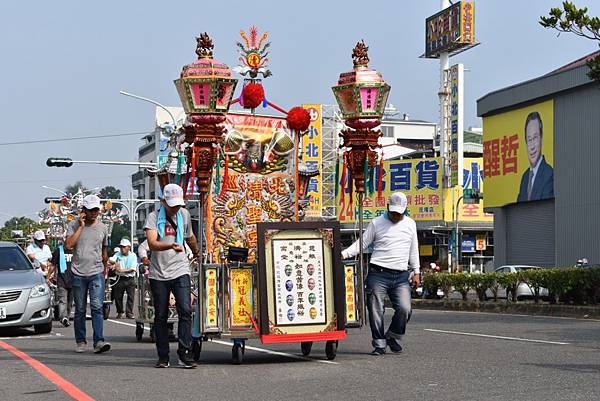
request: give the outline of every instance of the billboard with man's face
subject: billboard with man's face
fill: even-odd
[[[484,174],[486,185],[486,190],[484,200],[484,207],[500,207],[512,203],[534,201],[554,198],[553,171],[553,100],[544,102],[488,117],[483,117],[484,143]]]

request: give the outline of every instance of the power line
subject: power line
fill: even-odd
[[[135,133],[128,133],[110,134],[90,136],[77,137],[61,138],[54,139],[32,140],[24,141],[8,142],[0,143],[0,146],[16,145],[31,144],[41,143],[56,142],[69,141],[89,139],[98,139],[112,137],[131,136],[138,135],[136,136],[150,134],[153,132],[137,132]]]
[[[1,181],[0,179],[0,184],[26,184],[37,183],[60,182],[70,182],[74,180],[74,178],[70,178],[68,179],[50,179],[28,180],[21,180]],[[122,178],[129,179],[131,176],[107,176],[103,177],[99,177],[75,178],[80,181],[89,180],[112,179],[118,179]]]

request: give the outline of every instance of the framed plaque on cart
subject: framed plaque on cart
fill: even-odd
[[[257,224],[258,236],[258,266],[260,318],[260,335],[262,343],[318,341],[337,340],[345,338],[345,325],[346,321],[344,271],[340,258],[340,231],[338,222],[305,222],[297,223],[280,222]]]

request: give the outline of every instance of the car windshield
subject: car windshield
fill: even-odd
[[[34,268],[22,251],[15,247],[0,247],[0,271],[30,270]]]

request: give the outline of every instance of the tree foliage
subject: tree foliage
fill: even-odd
[[[88,188],[85,187],[81,181],[76,181],[75,183],[71,185],[67,185],[65,188],[65,193],[73,195],[73,194],[77,193],[80,188],[83,188],[84,191],[88,189]]]
[[[5,241],[12,241],[14,240],[11,235],[11,231],[16,230],[22,230],[24,236],[31,234],[37,230],[47,228],[44,226],[39,224],[38,222],[26,217],[13,217],[6,221],[4,225],[0,230],[0,240]]]
[[[579,36],[592,40],[597,41],[600,47],[600,17],[589,17],[587,7],[578,8],[571,1],[564,1],[562,9],[557,7],[550,9],[548,16],[541,16],[539,22],[543,27],[555,29],[560,32],[572,33]],[[590,69],[588,73],[588,77],[593,80],[600,82],[600,54],[594,58],[585,62]]]

